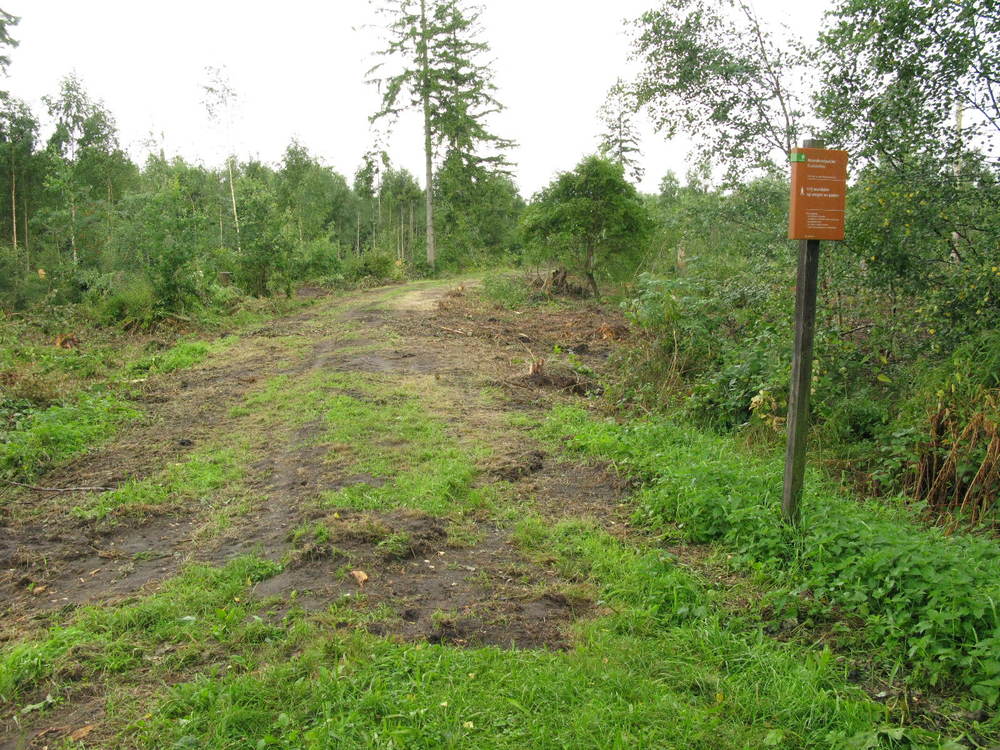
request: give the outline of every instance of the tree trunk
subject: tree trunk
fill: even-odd
[[[24,231],[23,234],[23,239],[26,255],[26,267],[30,272],[30,248],[28,228],[27,196],[22,190],[22,218]]]
[[[11,169],[11,199],[12,221],[12,240],[13,248],[16,253],[18,247],[17,224],[16,199],[16,172],[12,162]]]
[[[585,275],[596,299],[600,296],[599,290],[594,273],[594,250],[591,246],[587,248],[586,267],[585,265],[586,271]]]
[[[235,188],[233,166],[233,158],[231,157],[227,160],[227,164],[229,175],[229,182],[230,192],[236,237],[236,248],[238,253],[241,253],[240,234],[240,227],[237,208],[237,204],[235,196]]]
[[[70,202],[71,219],[70,234],[72,256],[72,260],[74,267],[78,265],[78,255],[76,241],[76,207],[75,198],[71,197]]]
[[[112,210],[113,193],[111,181],[109,180],[107,184],[108,203],[107,208],[108,230],[107,241],[105,251],[107,252],[111,245],[113,234],[113,208]]]
[[[427,263],[433,269],[436,262],[436,254],[433,215],[433,166],[432,137],[430,125],[429,70],[427,21],[426,19],[426,0],[421,0],[420,7],[421,39],[421,94],[423,109],[424,131],[425,168],[426,240]]]

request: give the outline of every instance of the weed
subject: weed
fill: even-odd
[[[17,428],[9,432],[0,429],[0,477],[15,479],[30,479],[59,461],[64,460],[111,436],[120,424],[138,417],[139,413],[127,403],[110,394],[82,394],[71,404],[56,406],[40,411],[30,412],[17,424]]]
[[[637,499],[637,518],[657,527],[675,523],[692,542],[721,541],[748,566],[755,566],[794,590],[807,590],[817,599],[864,619],[871,638],[911,670],[909,680],[916,685],[965,686],[983,705],[996,705],[1000,696],[1000,663],[994,658],[1000,643],[1000,620],[993,602],[1000,600],[1000,551],[992,542],[971,536],[945,536],[940,530],[921,526],[906,511],[877,504],[862,505],[809,477],[803,501],[804,526],[797,536],[781,523],[779,511],[781,466],[777,460],[755,459],[737,452],[731,442],[662,420],[648,420],[622,424],[593,420],[580,409],[556,409],[544,431],[552,438],[562,438],[569,448],[613,460],[617,465],[647,480]]]
[[[388,559],[401,559],[411,555],[413,548],[413,540],[410,534],[403,532],[396,532],[390,534],[379,541],[377,545],[377,548],[382,556]]]

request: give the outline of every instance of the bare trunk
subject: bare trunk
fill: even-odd
[[[11,199],[12,221],[12,238],[13,248],[16,254],[18,246],[17,223],[16,200],[16,172],[12,163],[11,172]]]
[[[426,0],[421,0],[420,8],[421,16],[421,95],[423,108],[424,130],[425,168],[426,240],[426,255],[428,265],[433,269],[436,262],[436,254],[433,217],[433,165],[432,138],[430,126],[429,67],[426,10]]]
[[[78,255],[76,241],[76,209],[75,198],[71,198],[70,204],[71,214],[71,220],[70,233],[72,256],[72,262],[75,267],[78,263]]]
[[[586,267],[585,265],[586,271],[585,275],[596,299],[600,296],[599,290],[594,273],[594,251],[593,247],[587,247]]]
[[[26,255],[26,268],[30,271],[30,247],[28,229],[27,196],[22,192],[22,218],[24,231],[23,234],[23,239]]]
[[[113,234],[113,213],[112,206],[113,194],[111,181],[109,181],[107,185],[108,201],[107,213],[108,225],[108,231],[106,248],[110,247]]]
[[[237,204],[235,196],[235,190],[233,164],[233,160],[231,156],[227,163],[229,178],[229,184],[236,237],[236,248],[238,253],[241,253],[240,234],[240,227],[237,208]]]
[[[356,242],[356,254],[360,254],[360,222],[361,218],[360,215],[360,211],[358,211],[357,214]]]

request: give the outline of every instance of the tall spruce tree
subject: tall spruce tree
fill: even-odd
[[[387,20],[388,43],[377,54],[385,60],[370,71],[382,94],[381,108],[371,117],[372,123],[384,118],[395,119],[404,109],[413,108],[422,112],[424,141],[427,263],[433,267],[436,262],[434,223],[434,163],[439,150],[444,147],[449,155],[460,160],[472,170],[507,164],[502,152],[513,144],[487,130],[488,117],[502,108],[494,95],[491,72],[481,58],[489,49],[486,43],[478,39],[480,11],[457,0],[387,0],[381,9]],[[388,64],[395,68],[387,73]]]
[[[639,164],[640,150],[640,139],[633,122],[633,114],[638,107],[620,79],[609,92],[605,103],[601,108],[599,115],[604,125],[604,129],[599,147],[599,153],[606,158],[620,165],[635,183],[641,182],[645,169]]]

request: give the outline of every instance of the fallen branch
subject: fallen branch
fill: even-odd
[[[39,492],[54,492],[58,493],[79,492],[102,491],[111,491],[116,488],[111,487],[101,487],[97,486],[89,487],[80,487],[58,488],[42,487],[9,480],[5,480],[8,485],[16,486]]]
[[[440,329],[449,332],[465,336],[471,335],[461,330],[449,328],[443,326],[439,326]]]

